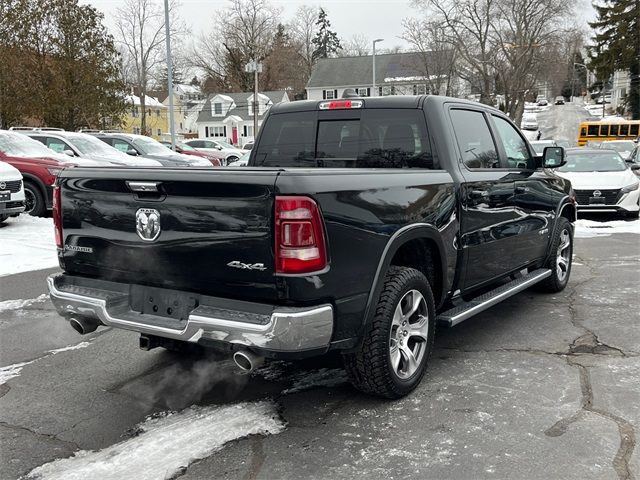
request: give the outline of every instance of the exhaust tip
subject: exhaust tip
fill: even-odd
[[[243,372],[248,373],[252,371],[257,367],[263,363],[264,359],[263,357],[258,356],[254,353],[248,350],[238,351],[233,354],[233,359],[236,364]]]
[[[98,326],[98,322],[92,322],[77,318],[70,318],[69,322],[72,328],[80,334],[83,335],[90,333],[96,330]]]

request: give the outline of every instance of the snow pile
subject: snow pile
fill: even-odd
[[[575,238],[589,238],[603,236],[608,236],[615,233],[629,233],[640,234],[640,220],[630,221],[626,221],[622,220],[603,222],[582,219],[575,222]]]
[[[23,214],[16,218],[9,218],[0,230],[0,277],[12,274],[55,267],[58,266],[57,252],[55,243],[53,221],[49,218],[34,217]]]
[[[39,467],[30,472],[28,478],[71,480],[100,479],[104,480],[130,478],[138,480],[153,480],[170,478],[192,462],[207,457],[230,441],[255,434],[277,434],[284,430],[284,425],[278,414],[275,403],[264,401],[253,403],[243,403],[226,406],[191,407],[180,412],[149,418],[139,426],[140,435],[98,451],[79,451],[71,458],[57,460]]]
[[[23,299],[15,300],[9,300],[0,302],[0,313],[7,311],[17,310],[28,307],[35,304],[45,302],[49,298],[48,294],[43,294],[34,299],[21,300]]]

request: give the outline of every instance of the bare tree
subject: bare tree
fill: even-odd
[[[122,47],[122,51],[126,54],[125,61],[130,67],[124,70],[133,73],[133,86],[140,97],[141,117],[141,129],[143,134],[147,134],[146,123],[146,95],[152,78],[155,73],[166,61],[166,52],[164,48],[165,36],[165,18],[163,5],[152,0],[126,0],[124,6],[116,10],[115,18],[118,35],[117,39]],[[171,22],[170,35],[177,37],[181,31],[181,26],[175,20]],[[169,15],[175,19],[178,5],[175,0],[171,0],[169,7]]]
[[[317,29],[316,24],[319,8],[307,5],[302,5],[297,9],[293,19],[290,23],[288,28],[291,33],[292,39],[297,48],[297,50],[304,63],[308,77],[310,76],[314,65],[313,54],[315,47],[313,40],[316,34]]]
[[[274,7],[266,0],[229,0],[230,6],[215,17],[216,30],[200,38],[199,43],[193,47],[194,66],[203,70],[208,78],[208,82],[218,86],[224,86],[226,90],[234,90],[247,91],[253,88],[253,75],[244,71],[244,67],[249,60],[253,59],[261,61],[270,53],[270,47],[277,29],[280,10]]]
[[[371,50],[371,40],[366,35],[362,34],[354,34],[348,39],[342,41],[343,46],[342,50],[339,51],[338,55],[342,57],[349,56],[366,56],[370,54]]]
[[[436,20],[410,18],[403,21],[404,32],[403,38],[411,45],[412,49],[419,54],[421,61],[419,66],[425,77],[430,93],[452,95],[453,79],[456,72],[456,61],[455,44],[450,43],[445,34],[446,25],[442,22]]]

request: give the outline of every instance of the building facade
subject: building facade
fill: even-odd
[[[234,93],[211,95],[204,102],[198,113],[197,122],[197,132],[199,138],[212,138],[225,141],[234,145],[243,146],[254,139],[254,116],[253,109],[254,95],[251,91],[242,93]],[[290,101],[286,91],[259,92],[257,105],[258,125],[261,125],[265,114],[272,105]]]
[[[156,139],[161,139],[168,130],[169,121],[168,120],[168,108],[155,98],[148,96],[145,97],[145,107],[144,111],[142,110],[140,97],[135,95],[130,95],[125,98],[129,106],[123,119],[122,128],[123,132],[148,135]],[[142,118],[144,114],[146,122],[146,132],[142,132]]]

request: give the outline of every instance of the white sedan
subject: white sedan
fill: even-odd
[[[0,161],[0,223],[4,222],[8,217],[17,215],[25,210],[25,195],[22,175],[19,170],[6,162]]]
[[[640,182],[632,170],[640,168],[640,166],[631,166],[624,161],[617,152],[610,150],[578,148],[566,149],[566,164],[554,170],[558,175],[570,180],[576,195],[577,207],[579,211],[624,213],[628,216],[637,218],[640,210]]]

